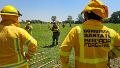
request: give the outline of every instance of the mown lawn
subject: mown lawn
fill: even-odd
[[[59,48],[62,42],[67,34],[70,30],[71,28],[77,25],[81,25],[79,24],[73,24],[72,27],[69,27],[69,24],[67,24],[65,28],[64,27],[63,29],[61,24],[59,25],[60,27],[60,34],[59,41],[59,45],[52,48],[43,48],[44,46],[48,46],[52,44],[52,32],[48,29],[48,25],[51,25],[49,24],[32,24],[33,28],[32,35],[38,42],[38,48],[37,53],[44,52],[45,52],[45,56],[46,56],[49,58],[45,61],[50,60],[55,60],[57,63],[59,60]],[[119,33],[120,33],[120,24],[103,24],[115,30]],[[74,54],[72,54],[70,58],[70,63],[74,64],[73,59],[74,61]],[[24,25],[21,27],[24,27],[25,23]],[[39,62],[38,67],[40,63],[41,62]],[[34,68],[33,66],[32,68]]]

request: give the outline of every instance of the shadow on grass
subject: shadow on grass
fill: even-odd
[[[53,48],[54,46],[58,46],[56,45],[47,45],[41,48]]]

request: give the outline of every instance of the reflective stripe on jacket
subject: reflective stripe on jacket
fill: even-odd
[[[37,46],[37,41],[32,37],[23,29],[18,27],[12,26],[6,26],[0,25],[0,67],[4,67],[4,68],[8,67],[17,68],[15,67],[24,68],[28,68],[28,65],[26,61],[26,59],[23,55],[25,45],[26,46],[28,47],[28,53],[29,53],[33,54],[36,50]]]
[[[120,46],[119,44],[120,40],[120,37],[118,33],[117,33],[112,29],[108,28],[105,26],[101,24],[102,23],[96,20],[89,20],[87,21],[82,25],[84,26],[77,26],[71,29],[71,30],[66,37],[62,44],[60,48],[60,56],[62,67],[63,68],[70,68],[69,65],[69,56],[72,49],[72,47],[74,47],[75,55],[75,68],[105,68],[107,67],[108,57],[108,52],[112,49],[112,45],[115,46]]]

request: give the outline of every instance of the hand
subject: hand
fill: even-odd
[[[30,60],[31,57],[29,53],[25,53],[24,51],[24,57],[28,60]]]

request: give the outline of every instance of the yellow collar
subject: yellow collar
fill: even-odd
[[[102,23],[100,21],[91,19],[86,21],[82,24],[85,25],[89,25],[93,26],[102,25]]]

